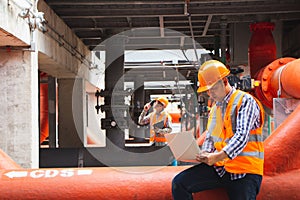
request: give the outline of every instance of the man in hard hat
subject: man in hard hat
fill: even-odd
[[[212,107],[210,113],[207,126],[207,133],[200,154],[195,156],[199,164],[185,170],[177,175],[172,182],[172,193],[175,200],[192,199],[192,193],[221,187],[225,188],[230,200],[255,200],[261,185],[263,170],[264,155],[262,130],[264,119],[264,113],[262,105],[252,95],[236,89],[229,84],[227,77],[230,72],[221,62],[215,60],[211,60],[204,63],[200,68],[198,74],[199,87],[198,92],[202,92],[207,91],[208,95],[216,102]]]
[[[173,130],[172,129],[171,117],[165,110],[169,102],[168,99],[162,96],[162,97],[157,98],[153,103],[153,112],[152,112],[147,115],[148,110],[151,108],[152,103],[150,102],[145,105],[143,110],[139,117],[139,119],[138,124],[143,125],[150,124],[150,143],[155,143],[156,146],[162,146],[166,144],[166,140],[164,136],[164,134],[169,133]]]

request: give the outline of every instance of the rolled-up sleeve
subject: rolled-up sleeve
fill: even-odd
[[[139,117],[138,122],[140,125],[145,125],[150,123],[150,114],[146,115],[147,113],[144,111],[143,110]]]
[[[214,144],[212,137],[211,137],[209,132],[206,132],[206,136],[203,144],[201,148],[202,151],[208,152],[210,153],[215,151]]]

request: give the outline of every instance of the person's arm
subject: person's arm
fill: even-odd
[[[259,107],[254,99],[250,96],[246,94],[243,98],[241,106],[238,111],[236,122],[236,132],[235,132],[233,137],[230,139],[228,143],[222,150],[223,151],[227,154],[228,158],[233,159],[239,154],[241,153],[247,144],[249,139],[250,131],[250,130],[258,127],[259,126],[260,118],[260,112]]]
[[[158,128],[154,130],[156,133],[166,134],[167,133],[171,133],[172,131],[172,124],[170,116],[169,118],[168,116],[165,126],[167,126],[161,129],[158,129]]]
[[[215,148],[214,147],[214,143],[210,133],[207,130],[206,132],[206,136],[203,143],[202,148],[201,147],[202,152],[207,152],[209,153],[214,152]]]
[[[139,117],[138,122],[138,124],[142,125],[149,124],[150,122],[150,115],[151,114],[147,115],[148,110],[151,108],[151,102],[150,102],[146,104],[145,104],[144,108],[142,112]]]
[[[138,124],[143,125],[149,124],[150,122],[150,115],[151,114],[147,115],[147,111],[143,110],[139,117],[138,122]]]
[[[206,134],[201,150],[203,151],[201,152],[206,152],[211,153],[215,151],[214,143],[213,139],[211,135],[211,133],[208,129],[208,126],[207,129],[205,134]],[[209,114],[208,121],[211,121],[212,116],[215,111],[216,107],[214,106],[213,106],[210,113]]]

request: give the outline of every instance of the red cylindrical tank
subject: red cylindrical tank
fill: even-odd
[[[257,22],[259,23],[254,23],[250,25],[250,30],[253,32],[250,41],[248,51],[248,59],[250,67],[250,72],[251,78],[255,78],[259,70],[267,65],[276,59],[276,46],[272,33],[273,28],[274,30],[274,25],[273,23],[265,22]]]

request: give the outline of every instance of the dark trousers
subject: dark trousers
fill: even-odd
[[[172,193],[174,200],[186,200],[193,199],[192,194],[193,193],[216,188],[225,188],[230,199],[231,200],[255,200],[260,188],[262,177],[261,175],[252,174],[248,174],[243,178],[235,180],[231,180],[229,172],[222,177],[217,174],[213,166],[209,166],[205,164],[199,164],[194,166],[183,171],[174,177],[172,184]]]

